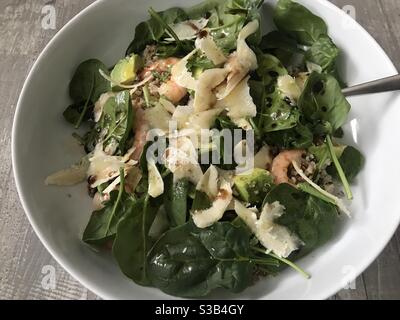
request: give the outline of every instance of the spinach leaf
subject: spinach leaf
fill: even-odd
[[[273,31],[263,36],[260,45],[260,49],[265,53],[269,53],[278,58],[285,66],[289,67],[292,63],[295,56],[300,55],[304,55],[304,51],[299,48],[296,40],[288,36],[284,33],[279,31]]]
[[[160,206],[158,199],[152,199],[148,195],[133,203],[129,210],[122,220],[118,223],[116,236],[113,246],[112,252],[122,271],[125,275],[140,285],[149,285],[146,258],[151,246],[149,234],[150,227],[153,223]]]
[[[338,213],[335,205],[322,200],[314,196],[304,193],[289,185],[282,184],[275,187],[266,197],[265,202],[272,203],[278,200],[285,208],[285,212],[282,216],[275,220],[275,222],[288,228],[292,232],[298,235],[300,239],[304,242],[304,245],[296,255],[296,257],[304,256],[317,247],[328,241],[334,235],[338,220]]]
[[[166,34],[165,25],[153,17],[150,18],[150,19],[137,25],[135,31],[135,35],[133,40],[129,46],[126,52],[127,56],[133,53],[140,54],[144,50],[147,45],[157,43]],[[184,10],[180,8],[171,8],[162,12],[158,12],[159,16],[163,19],[164,23],[168,25],[171,24],[186,20],[188,18]]]
[[[96,139],[97,142],[103,142],[104,149],[108,151],[109,154],[116,154],[124,155],[127,149],[126,142],[131,132],[133,122],[134,118],[132,104],[129,91],[125,90],[118,93],[115,96],[108,99],[103,108],[103,112],[101,118],[95,126],[94,130],[97,134]]]
[[[91,59],[81,63],[77,68],[69,85],[69,93],[75,105],[83,106],[81,113],[75,125],[79,127],[83,119],[85,118],[88,108],[93,105],[99,98],[101,94],[111,90],[111,83],[105,79],[100,75],[99,70],[101,70],[107,74],[108,74],[107,67],[100,61],[95,59]]]
[[[307,149],[312,145],[314,137],[312,131],[308,127],[299,122],[296,127],[292,128],[292,129],[273,132],[268,133],[265,137],[268,144],[277,146],[283,149]]]
[[[117,224],[130,208],[131,204],[135,202],[134,198],[126,194],[124,190],[124,175],[120,174],[121,182],[119,191],[112,191],[110,194],[110,200],[106,203],[104,208],[98,211],[93,212],[89,222],[83,234],[83,241],[91,245],[103,245],[108,240],[114,238],[116,232]]]
[[[309,148],[308,151],[314,155],[316,157],[317,161],[317,169],[320,170],[324,168],[331,163],[331,158],[330,154],[329,149],[326,144],[323,144],[318,146],[314,145]],[[336,156],[339,158],[341,157],[346,147],[347,146],[338,145],[334,147],[334,148]]]
[[[365,158],[360,151],[355,148],[351,146],[347,146],[339,158],[340,164],[343,170],[345,175],[350,183],[354,181],[357,176],[364,166],[365,162]],[[334,178],[338,179],[338,175],[335,168],[332,164],[331,166],[327,168],[327,172],[333,176]]]
[[[83,121],[84,122],[89,121],[92,115],[93,106],[91,106],[87,107],[87,109],[85,113],[83,113],[85,108],[85,103],[74,103],[67,107],[67,109],[63,112],[63,116],[66,121],[73,125],[76,125],[83,114],[82,122]]]
[[[187,221],[188,205],[187,200],[188,196],[189,182],[187,179],[182,179],[178,181],[174,181],[174,177],[171,173],[165,180],[165,187],[166,189],[164,195],[164,206],[171,226],[179,226],[185,224]]]
[[[327,35],[327,26],[324,21],[306,8],[298,3],[291,0],[279,0],[274,12],[274,21],[280,32],[284,32],[295,38],[301,45],[311,45],[318,40],[321,35]]]
[[[336,61],[338,57],[340,52],[336,45],[333,42],[331,38],[327,35],[321,35],[317,41],[312,45],[305,55],[306,60],[310,62],[314,63],[320,66],[324,72],[332,73],[336,68]]]
[[[346,122],[348,114],[350,110],[350,105],[342,93],[341,88],[337,80],[333,76],[326,74],[320,74],[316,72],[313,72],[308,79],[304,90],[299,100],[299,107],[305,116],[314,126],[314,133],[325,134],[329,134],[340,128]]]
[[[245,228],[234,227],[231,223],[223,222],[217,223],[206,229],[199,229],[191,222],[182,226],[172,229],[163,235],[148,254],[148,274],[152,284],[168,294],[184,297],[204,297],[216,288],[224,288],[233,292],[241,292],[251,284],[253,265],[248,258],[250,254],[250,235]]]
[[[212,202],[208,195],[205,192],[197,190],[195,192],[195,196],[193,201],[191,210],[194,211],[198,210],[200,211],[208,209],[212,207]]]

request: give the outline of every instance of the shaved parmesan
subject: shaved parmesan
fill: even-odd
[[[217,196],[218,192],[218,172],[217,168],[213,165],[211,165],[205,173],[197,185],[196,190],[204,192],[208,195],[209,198],[213,199]]]
[[[177,106],[175,111],[172,116],[172,120],[176,121],[178,129],[182,129],[186,127],[187,127],[189,119],[189,118],[192,114],[194,111],[193,107],[187,106]]]
[[[216,44],[214,41],[213,37],[211,35],[207,35],[207,36],[202,38],[198,38],[195,43],[196,47],[197,48],[201,50],[206,56],[209,60],[210,60],[217,66],[226,62],[228,60],[227,59],[222,51]]]
[[[69,168],[62,170],[53,174],[46,178],[45,183],[46,185],[65,186],[72,186],[83,182],[87,179],[86,175],[89,165],[89,163],[85,157],[79,164],[74,165]]]
[[[152,198],[156,198],[159,196],[164,193],[164,183],[161,175],[158,170],[154,160],[152,159],[148,159],[147,163],[149,182],[148,193]]]
[[[238,120],[244,118],[252,118],[256,116],[257,112],[256,107],[250,94],[250,89],[248,83],[249,77],[244,78],[231,93],[222,100],[218,102],[218,106],[224,106],[228,111],[228,116],[233,120]]]
[[[204,111],[195,113],[190,116],[189,116],[188,120],[187,127],[192,128],[195,130],[206,129],[210,129],[210,127],[214,124],[216,119],[218,116],[223,110],[223,108],[215,108],[208,110]]]
[[[217,100],[213,90],[215,88],[224,81],[228,73],[228,71],[224,69],[217,69],[209,69],[204,71],[200,76],[198,80],[198,84],[196,92],[195,91],[194,108],[195,112],[199,112],[207,110],[215,104]]]
[[[289,230],[285,227],[274,223],[274,220],[280,217],[283,213],[285,209],[278,201],[271,204],[267,204],[264,206],[259,218],[257,216],[258,212],[256,208],[252,209],[246,208],[243,204],[236,200],[235,201],[235,210],[238,215],[247,225],[252,231],[263,246],[269,251],[274,253],[281,258],[287,258],[293,251],[297,250],[302,243],[300,239],[295,234],[291,234]]]
[[[301,93],[302,93],[295,79],[289,75],[285,75],[278,77],[278,81],[277,81],[279,89],[284,96],[289,97],[291,101],[297,102],[300,97]]]
[[[271,167],[273,158],[272,156],[271,149],[269,146],[265,145],[258,151],[254,158],[254,167],[257,168],[267,170]]]
[[[232,195],[232,191],[230,183],[222,179],[221,184],[216,197],[210,208],[205,210],[197,210],[192,213],[193,221],[197,227],[202,228],[206,228],[212,225],[220,220],[229,206],[233,198]]]
[[[201,168],[197,160],[197,152],[191,140],[187,137],[180,137],[174,138],[170,138],[170,145],[165,151],[163,155],[163,160],[166,167],[173,173],[175,181],[186,178],[194,184],[197,185],[201,179],[203,175]]]
[[[171,28],[180,40],[190,40],[196,37],[197,34],[203,29],[207,26],[209,20],[205,18],[201,18],[197,20],[189,20],[170,25]],[[165,39],[165,41],[172,42],[176,40],[172,37],[170,37]]]
[[[187,68],[187,63],[190,58],[199,50],[195,49],[173,66],[171,70],[171,77],[174,82],[180,86],[191,90],[196,90],[197,88],[198,81],[194,78],[192,74]]]
[[[239,34],[237,41],[237,51],[232,54],[227,63],[225,67],[228,71],[227,84],[221,88],[217,94],[218,99],[222,99],[229,95],[232,91],[249,72],[257,69],[258,65],[257,58],[255,54],[246,43],[247,38],[258,30],[259,26],[258,20],[254,20],[246,25]]]
[[[90,178],[91,188],[95,188],[100,185],[114,179],[119,176],[121,167],[126,171],[138,162],[129,159],[134,150],[133,148],[128,151],[123,157],[107,155],[102,149],[102,145],[101,143],[96,146],[93,156],[89,159],[90,165],[87,174]]]
[[[173,103],[166,99],[161,97],[159,101],[159,102],[165,109],[167,111],[171,114],[175,114],[174,113],[176,109]]]
[[[155,129],[159,129],[165,133],[169,132],[169,123],[171,120],[171,116],[167,110],[159,103],[157,103],[155,107],[149,108],[144,111],[145,119],[150,127],[150,128]]]

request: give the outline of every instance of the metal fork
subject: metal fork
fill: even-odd
[[[389,77],[380,79],[362,84],[357,85],[346,88],[342,90],[343,93],[346,97],[351,96],[366,94],[379,93],[384,92],[395,91],[400,90],[400,75],[396,75]]]

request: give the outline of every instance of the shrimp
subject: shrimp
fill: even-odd
[[[168,82],[163,83],[159,89],[159,94],[164,96],[173,103],[176,104],[181,100],[187,95],[187,89],[178,85],[178,84],[170,78],[166,81]],[[143,69],[143,70],[140,74],[140,78],[144,79],[152,75],[152,72],[165,72],[171,69],[171,67],[180,61],[180,59],[173,57],[169,57],[171,58],[157,60]]]
[[[131,154],[131,159],[137,161],[139,160],[143,151],[144,147],[146,143],[147,135],[149,128],[149,126],[145,118],[145,114],[144,110],[140,107],[135,107],[135,112],[134,135],[134,140],[133,145],[135,149],[132,155]]]
[[[288,170],[293,161],[297,161],[305,154],[305,150],[287,150],[280,153],[273,159],[271,171],[272,174],[275,178],[275,183],[278,184],[287,183],[292,184],[288,176]]]
[[[175,104],[179,103],[187,94],[187,89],[179,85],[174,81],[172,79],[165,82],[167,83],[162,84],[160,88],[159,89],[159,94],[164,96],[170,101]]]
[[[140,78],[143,79],[147,78],[147,77],[151,76],[153,71],[160,72],[164,72],[168,71],[171,67],[180,61],[180,59],[173,57],[169,57],[171,58],[161,59],[156,61],[145,67],[141,73],[140,74]]]

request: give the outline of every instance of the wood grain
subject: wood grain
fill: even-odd
[[[63,25],[94,0],[1,0],[0,5],[0,95],[1,99],[0,118],[0,175],[3,181],[0,188],[0,299],[97,299],[96,295],[90,292],[75,280],[55,262],[34,234],[19,202],[12,173],[11,160],[11,135],[12,121],[17,100],[25,78],[35,59],[48,42]],[[377,260],[356,280],[355,288],[343,290],[330,299],[400,299],[400,229]],[[356,9],[356,19],[373,35],[386,51],[398,69],[400,64],[400,0],[332,0],[331,2],[342,8],[351,5]],[[57,17],[56,30],[45,30],[41,28],[42,7],[49,4],[55,6]],[[54,267],[56,284],[55,288],[44,289],[43,283],[46,279],[46,266]]]

